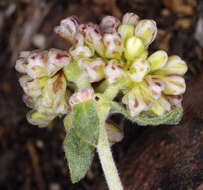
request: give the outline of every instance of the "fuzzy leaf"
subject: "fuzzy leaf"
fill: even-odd
[[[85,142],[78,137],[73,130],[72,128],[67,134],[65,138],[64,145],[64,147],[65,155],[67,159],[70,172],[71,180],[74,184],[75,183],[81,180],[86,174],[92,162],[94,155],[94,147]]]
[[[76,104],[73,108],[73,119],[72,121],[75,133],[83,140],[88,143],[94,146],[96,146],[98,141],[99,133],[99,119],[97,113],[96,106],[93,100],[92,100],[78,104]]]
[[[127,112],[123,106],[115,102],[111,102],[110,104],[111,106],[111,111],[112,113],[116,112],[124,114],[126,117],[132,121],[134,121],[140,125],[159,125],[163,124],[174,125],[179,123],[182,117],[183,112],[182,108],[178,107],[176,108],[172,111],[163,116],[148,116],[144,115],[140,116],[131,117],[129,113]]]

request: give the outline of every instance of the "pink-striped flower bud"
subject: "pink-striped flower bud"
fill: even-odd
[[[184,61],[178,56],[174,55],[169,57],[167,62],[165,66],[158,71],[157,72],[157,73],[164,74],[173,74],[184,75],[187,71],[187,66],[185,62],[186,61]]]
[[[165,89],[165,85],[164,81],[159,78],[159,77],[151,75],[147,75],[149,76],[146,76],[144,82],[145,82],[142,86],[143,89],[148,95],[147,90],[152,98],[153,96],[153,99],[157,100],[161,95],[162,91]]]
[[[112,60],[108,62],[105,68],[105,75],[107,79],[109,84],[111,84],[115,82],[123,76],[124,76],[125,73],[122,67],[123,66],[118,65],[118,61],[116,60]]]
[[[84,40],[84,35],[82,33],[78,32],[75,36],[75,40],[74,43],[75,47],[83,46],[84,44],[85,38]]]
[[[57,74],[52,78],[48,79],[43,89],[42,88],[42,93],[41,95],[36,102],[35,109],[41,113],[49,114],[53,114],[58,115],[67,113],[68,109],[68,107],[66,101],[66,80],[64,74],[61,72],[60,72]]]
[[[35,100],[38,98],[35,98],[26,94],[23,94],[23,101],[26,105],[28,107],[33,109],[35,105]]]
[[[77,92],[72,95],[69,100],[69,103],[71,106],[72,107],[77,104],[78,104],[89,101],[90,100],[94,98],[94,90],[91,88],[83,88],[85,89],[81,89]]]
[[[16,70],[20,72],[28,74],[31,78],[35,78],[34,79],[48,76],[52,76],[66,65],[69,64],[71,59],[67,52],[65,51],[60,50],[56,49],[50,49],[49,51],[33,50],[35,51],[27,52],[22,52],[16,62]]]
[[[180,95],[184,93],[186,89],[186,86],[185,81],[183,77],[178,75],[171,75],[173,74],[165,76],[161,79],[163,79],[166,85],[166,86],[163,92],[168,95]]]
[[[126,105],[129,110],[132,117],[140,114],[140,113],[149,109],[150,104],[149,100],[142,91],[139,86],[136,86],[128,92],[122,99],[122,102]]]
[[[146,74],[149,72],[149,67],[150,69],[148,61],[144,60],[146,59],[139,58],[135,60],[130,67],[129,71],[129,75],[131,79],[135,82],[141,82]]]
[[[151,108],[151,111],[156,114],[156,115],[161,116],[169,112],[170,110],[171,112],[171,107],[170,103],[166,97],[165,96],[161,96],[158,100],[154,101],[154,103]]]
[[[115,33],[111,34],[105,34],[104,37],[104,44],[106,48],[105,55],[106,58],[116,59],[120,59],[123,51],[123,43],[121,39],[121,37],[119,33]]]
[[[145,19],[140,21],[139,21],[135,29],[135,35],[143,40],[143,41],[145,45],[145,47],[148,47],[154,40],[157,34],[157,29],[156,22],[152,20]]]
[[[102,20],[100,24],[100,27],[103,33],[112,33],[116,32],[117,27],[120,25],[120,20],[117,18],[113,16],[105,16]]]
[[[73,47],[69,49],[69,52],[72,57],[77,60],[81,58],[85,58],[92,57],[94,55],[94,51],[93,49],[88,47],[89,46],[79,46],[75,48]]]
[[[128,12],[130,13],[126,13],[123,17],[122,20],[122,24],[124,24],[136,26],[138,23],[140,19],[139,16],[131,12]]]
[[[41,90],[42,88],[46,83],[48,79],[49,78],[45,77],[38,79],[34,79],[27,75],[24,75],[20,77],[19,82],[25,93],[29,96],[33,97],[37,97],[41,95]]]
[[[89,77],[89,81],[92,83],[93,82],[97,82],[103,79],[104,79],[105,75],[104,71],[105,63],[104,59],[97,57],[99,58],[83,58],[79,60],[78,61],[79,66],[85,68],[85,69],[87,72]]]
[[[27,65],[27,73],[30,77],[35,78],[40,78],[46,76],[47,76],[47,63],[48,51],[34,51],[32,52],[31,52],[27,59],[28,64]]]
[[[124,137],[123,130],[119,129],[121,128],[115,124],[111,122],[110,124],[110,122],[106,122],[105,126],[107,131],[108,139],[111,144],[112,145],[118,142],[122,141],[123,137]]]
[[[69,54],[65,51],[60,50],[56,49],[53,49],[53,48],[49,50],[48,55],[47,71],[47,75],[50,76],[52,76],[60,70],[66,65],[70,64],[71,58]]]
[[[27,73],[27,67],[28,61],[27,63],[27,58],[30,54],[32,52],[28,51],[23,51],[21,52],[20,53],[20,54],[16,61],[15,69],[19,72],[22,73]]]
[[[164,67],[165,66],[168,59],[168,56],[166,52],[162,50],[158,50],[160,51],[157,51],[150,55],[147,60],[149,61],[150,65],[150,71],[155,71]]]
[[[141,39],[138,38],[134,36],[129,38],[128,38],[125,44],[124,52],[125,56],[126,59],[130,61],[132,61],[137,57],[141,55],[144,51],[144,45]]]
[[[78,30],[79,22],[78,18],[74,16],[70,16],[72,17],[69,17],[61,21],[60,26],[55,27],[55,32],[61,36],[63,38],[73,43],[74,41],[75,36]]]
[[[86,29],[85,32],[85,43],[90,47],[94,49],[95,49],[95,50],[99,55],[104,56],[104,49],[103,38],[100,31],[98,26],[97,25],[89,24],[88,24]]]
[[[183,97],[182,95],[168,95],[166,96],[171,105],[177,107],[182,107],[182,103]]]
[[[34,110],[32,110],[28,112],[26,116],[29,123],[33,125],[38,125],[40,127],[45,127],[49,125],[56,116],[54,115],[52,115],[48,114],[50,115],[43,114]]]

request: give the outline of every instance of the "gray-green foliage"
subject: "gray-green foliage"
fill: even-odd
[[[71,114],[69,117],[68,121],[72,120],[71,121],[71,126],[67,127],[70,129],[67,133],[65,140],[64,145],[65,154],[67,159],[71,177],[72,182],[74,183],[78,181],[84,177],[90,166],[94,155],[94,147],[97,144],[99,136],[99,119],[97,115],[97,111],[96,108],[95,103],[92,99],[91,101],[85,102],[78,104],[75,105]]]
[[[137,123],[140,125],[156,125],[167,124],[171,125],[178,124],[180,121],[182,117],[183,111],[181,107],[177,107],[173,110],[166,114],[162,116],[150,116],[146,115],[131,117],[127,110],[120,104],[112,101],[111,103],[110,101],[111,107],[111,112],[113,113],[117,112],[121,113],[126,116],[126,117],[132,121]]]
[[[73,183],[77,182],[83,178],[86,174],[92,162],[94,154],[94,147],[87,143],[82,140],[76,134],[72,128],[67,134],[64,142],[64,146],[65,154],[67,159],[71,177],[71,179]]]

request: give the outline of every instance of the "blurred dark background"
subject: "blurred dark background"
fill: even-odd
[[[53,31],[54,26],[58,25],[61,19],[71,15],[77,15],[81,21],[92,21],[98,23],[103,16],[110,14],[120,18],[126,12],[133,11],[142,18],[150,18],[156,21],[159,29],[157,38],[154,43],[150,46],[150,50],[164,49],[170,54],[176,54],[182,57],[187,62],[189,69],[186,75],[186,83],[197,84],[198,94],[203,92],[203,79],[198,82],[197,78],[203,76],[203,0],[109,0],[0,0],[0,190],[43,190],[47,189],[52,190],[88,190],[93,189],[97,190],[96,184],[104,180],[97,156],[96,155],[93,164],[86,177],[81,182],[74,185],[70,182],[68,170],[62,147],[63,140],[65,135],[61,121],[56,121],[51,128],[40,129],[27,123],[25,115],[28,110],[22,101],[22,96],[23,92],[18,83],[18,77],[14,67],[16,58],[21,50],[32,50],[37,48],[48,49],[52,47],[64,49],[68,49],[71,45],[57,36]],[[125,137],[123,141],[113,146],[113,152],[118,165],[122,168],[122,161],[137,143],[140,147],[134,159],[146,150],[142,147],[137,139],[144,138],[147,130],[151,133],[157,133],[157,128],[140,127],[127,121],[125,123]],[[137,186],[129,185],[125,189],[134,190],[180,190],[203,190],[203,171],[195,175],[199,176],[198,180],[194,181],[193,185],[187,186],[170,186],[171,181],[166,182],[170,185],[162,184],[155,186]],[[195,101],[196,97],[192,96],[193,91],[188,91],[192,94],[189,96],[188,101]],[[203,113],[203,104],[199,103],[196,104],[200,112]],[[160,128],[166,134],[170,127]],[[187,178],[178,178],[177,184],[181,181],[187,180]],[[125,173],[128,169],[126,166],[121,172]],[[199,145],[203,144],[203,140],[201,137]],[[203,157],[198,158],[194,158],[202,161]],[[143,178],[143,185],[147,178]],[[163,173],[166,173],[171,169],[170,168]],[[163,138],[169,138],[165,135]]]

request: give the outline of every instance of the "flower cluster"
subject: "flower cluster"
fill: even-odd
[[[64,75],[61,69],[70,62],[70,57],[67,52],[55,49],[51,49],[48,51],[41,51],[39,50],[22,52],[16,62],[16,70],[22,74],[19,80],[20,84],[25,92],[23,99],[26,105],[32,109],[27,115],[27,119],[31,124],[41,126],[41,127],[46,126],[56,117],[67,113],[68,109],[68,104],[67,102],[68,98],[67,83]]]
[[[146,112],[151,112],[157,116],[164,115],[176,107],[181,107],[182,95],[185,91],[185,81],[183,77],[187,70],[187,66],[183,60],[177,56],[168,56],[165,51],[159,50],[148,56],[148,47],[154,40],[157,33],[157,29],[155,21],[147,19],[141,20],[135,13],[126,13],[123,17],[121,22],[118,18],[111,16],[104,17],[99,25],[91,23],[82,23],[74,16],[69,17],[61,21],[60,25],[55,28],[55,32],[63,38],[73,44],[68,52],[55,49],[44,51],[39,50],[28,52],[22,52],[16,63],[16,70],[23,74],[20,78],[20,83],[25,92],[24,99],[25,103],[34,110],[28,113],[28,119],[31,123],[36,125],[45,126],[51,122],[56,116],[60,116],[71,112],[71,107],[76,104],[94,98],[97,92],[96,87],[101,86],[102,90],[100,93],[105,93],[106,89],[123,81],[128,81],[128,85],[119,89],[118,93],[122,95],[121,103],[125,104],[131,116],[136,116]]]

